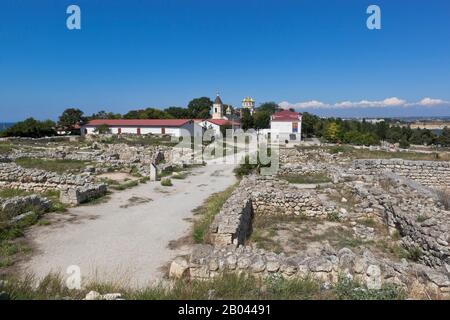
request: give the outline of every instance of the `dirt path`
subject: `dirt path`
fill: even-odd
[[[235,182],[232,165],[223,165],[209,164],[204,167],[194,169],[185,180],[172,180],[174,187],[162,187],[159,182],[152,182],[130,189],[112,194],[108,202],[92,206],[83,206],[71,209],[62,221],[53,223],[48,226],[39,226],[32,228],[27,236],[31,240],[36,254],[28,261],[21,264],[22,269],[41,277],[51,272],[58,272],[65,274],[67,267],[71,265],[78,265],[81,269],[82,276],[102,280],[113,280],[129,286],[142,286],[160,279],[163,273],[162,268],[176,256],[188,252],[188,246],[174,249],[169,249],[169,242],[188,236],[190,229],[189,219],[193,217],[191,210],[201,205],[206,198],[216,192],[222,191]]]

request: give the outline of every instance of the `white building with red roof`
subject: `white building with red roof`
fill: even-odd
[[[103,126],[107,126],[109,129],[111,134],[135,134],[139,135],[152,134],[166,134],[178,137],[187,136],[202,135],[202,127],[197,123],[191,119],[95,119],[82,126],[81,131],[81,135],[90,134],[96,134],[96,128]]]
[[[297,143],[301,141],[302,118],[301,114],[296,112],[287,110],[283,110],[275,113],[271,117],[271,127],[270,131],[271,137],[279,139],[280,143]]]

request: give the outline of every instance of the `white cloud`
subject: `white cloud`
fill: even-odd
[[[435,99],[427,97],[417,102],[407,102],[406,100],[395,97],[390,97],[383,100],[371,100],[349,101],[344,101],[331,104],[315,100],[307,101],[305,102],[291,103],[284,101],[279,104],[281,108],[286,109],[290,108],[299,109],[337,109],[360,108],[378,108],[399,107],[422,106],[438,106],[449,105],[450,107],[450,102],[440,99]]]
[[[316,100],[313,100],[309,101],[292,104],[286,101],[279,103],[279,106],[284,109],[294,108],[295,109],[303,109],[310,108],[315,109],[326,108],[331,107],[327,104]]]
[[[450,102],[440,99],[435,99],[427,97],[416,103],[417,105],[426,106],[447,105],[450,105]]]

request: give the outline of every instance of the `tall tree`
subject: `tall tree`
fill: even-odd
[[[330,122],[326,127],[324,136],[328,141],[333,142],[337,142],[339,139],[340,133],[341,133],[339,124],[335,122]]]
[[[266,110],[258,110],[254,112],[253,116],[254,128],[257,129],[262,129],[269,128],[270,126],[270,113]]]
[[[253,128],[254,125],[253,118],[248,109],[244,109],[240,112],[242,112],[242,117],[241,121],[242,129],[247,130],[251,128]]]
[[[213,103],[210,98],[206,97],[199,97],[201,98],[196,98],[190,101],[188,105],[188,109],[190,117],[195,118],[201,118],[199,119],[209,118],[210,114],[210,110],[213,104]]]
[[[76,125],[81,125],[85,122],[86,118],[85,119],[84,114],[81,110],[74,108],[68,108],[63,112],[59,118],[58,125],[64,129],[64,131],[74,131]]]
[[[179,119],[189,118],[189,113],[188,109],[180,107],[169,107],[164,110],[167,114],[174,118]]]
[[[173,118],[173,117],[169,115],[169,114],[162,110],[154,108],[145,108],[147,109],[132,110],[125,114],[124,117],[126,119],[158,119]]]
[[[93,119],[119,119],[123,116],[122,115],[117,113],[117,114],[111,112],[107,112],[103,110],[96,113],[94,113],[88,118]]]
[[[320,121],[319,117],[318,117],[307,112],[304,112],[302,115],[302,130],[305,135],[309,137],[310,136],[314,135],[314,128],[318,121]]]
[[[257,109],[260,111],[264,111],[262,110],[269,112],[270,115],[274,113],[280,108],[278,104],[274,102],[263,102]]]

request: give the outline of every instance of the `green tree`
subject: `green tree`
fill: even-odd
[[[271,115],[276,112],[280,108],[278,104],[274,102],[263,102],[257,109],[260,111],[267,111]]]
[[[243,109],[242,112],[242,116],[241,121],[242,129],[247,130],[251,128],[253,128],[254,124],[253,122],[253,118],[248,109]]]
[[[310,137],[316,134],[315,129],[316,125],[320,120],[320,118],[305,111],[302,115],[302,130],[304,135],[308,137]]]
[[[167,114],[173,118],[178,119],[182,119],[189,118],[189,113],[188,109],[180,107],[169,107],[164,110]]]
[[[253,116],[254,128],[257,129],[262,129],[269,128],[270,126],[270,118],[271,116],[269,112],[265,110],[258,110],[254,112]]]
[[[64,131],[68,131],[72,132],[75,131],[75,126],[77,125],[81,125],[87,120],[85,119],[83,111],[73,108],[68,108],[63,112],[59,118],[58,124]]]
[[[173,118],[173,117],[164,111],[156,108],[145,108],[147,109],[132,110],[125,114],[124,117],[126,119],[160,119]]]
[[[23,137],[38,138],[48,136],[53,136],[57,134],[55,128],[56,124],[51,120],[41,121],[36,120],[33,118],[29,118],[17,123],[4,131],[1,132],[1,135],[7,137]]]
[[[210,114],[210,110],[213,104],[213,103],[210,98],[206,97],[199,97],[201,98],[196,98],[190,101],[188,105],[189,116],[192,118],[196,118],[203,119],[209,118]]]
[[[326,126],[324,136],[328,141],[333,142],[338,142],[340,134],[341,133],[339,124],[335,122],[331,122]]]
[[[442,130],[442,132],[438,139],[437,137],[437,142],[441,145],[445,147],[450,147],[450,128],[446,127]]]
[[[117,114],[111,112],[107,112],[103,110],[96,113],[94,113],[88,118],[91,119],[118,119],[122,118],[122,115],[117,113]]]

